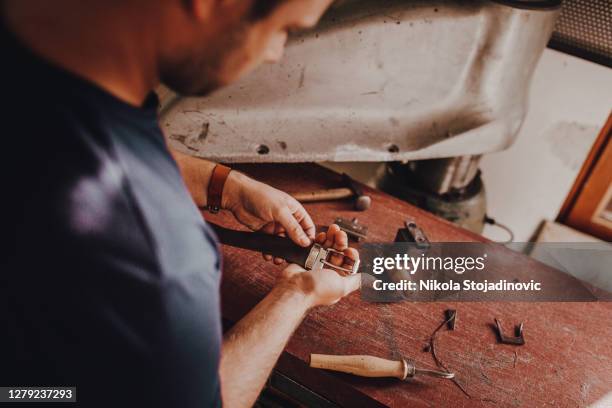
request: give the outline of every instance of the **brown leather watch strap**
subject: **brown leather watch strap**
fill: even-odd
[[[217,213],[221,209],[223,189],[226,181],[232,169],[226,166],[219,164],[217,164],[213,170],[210,181],[209,182],[207,196],[207,209],[212,213]]]

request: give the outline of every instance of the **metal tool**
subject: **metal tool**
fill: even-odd
[[[501,325],[500,321],[495,317],[496,328],[499,339],[500,342],[504,344],[519,345],[524,345],[525,343],[523,332],[524,325],[522,322],[517,326],[515,328],[515,336],[509,336],[504,334]]]
[[[407,219],[405,222],[405,227],[398,230],[395,238],[395,242],[412,242],[416,243],[418,248],[422,248],[425,249],[430,247],[430,243],[427,237],[423,231],[416,223],[413,219]]]
[[[313,270],[322,269],[326,267],[349,274],[354,274],[358,272],[360,264],[359,261],[355,261],[350,269],[334,265],[328,259],[334,254],[345,254],[332,248],[325,248],[317,243],[305,248],[294,244],[290,239],[274,235],[256,232],[250,232],[233,230],[225,228],[210,222],[208,224],[213,228],[220,242],[226,245],[249,250],[260,252],[284,259],[288,262],[297,264],[308,270]]]
[[[353,240],[359,242],[366,239],[367,235],[368,227],[359,223],[357,217],[350,220],[339,217],[335,219],[334,223],[339,226],[339,228],[347,234],[348,238]]]
[[[348,373],[365,377],[393,377],[401,380],[405,380],[419,375],[423,375],[446,379],[454,379],[454,373],[425,369],[416,368],[414,364],[403,359],[398,361],[392,360],[388,360],[373,356],[365,355],[348,355],[344,356],[334,355],[310,354],[310,367]]]
[[[370,208],[371,204],[371,196],[365,195],[361,186],[346,174],[342,174],[342,181],[343,187],[338,188],[312,191],[311,192],[297,193],[292,194],[294,198],[303,203],[311,202],[339,200],[341,199],[354,198],[354,208],[359,211],[364,211]]]

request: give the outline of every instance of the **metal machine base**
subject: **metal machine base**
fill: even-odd
[[[486,212],[486,198],[485,189],[474,157],[462,157],[460,158],[433,160],[404,164],[397,162],[387,164],[384,176],[379,180],[378,187],[384,191],[467,229],[482,234]],[[457,166],[457,161],[471,164]],[[438,169],[437,174],[433,169]],[[446,171],[441,170],[446,167]]]

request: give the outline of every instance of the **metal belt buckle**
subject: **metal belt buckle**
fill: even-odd
[[[310,270],[318,270],[324,268],[325,266],[348,274],[357,274],[359,267],[359,260],[355,261],[351,269],[350,269],[334,265],[327,259],[334,253],[345,255],[341,252],[331,248],[325,248],[318,244],[314,244],[311,249],[305,263],[305,269]]]

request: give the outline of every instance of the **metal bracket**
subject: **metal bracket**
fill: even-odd
[[[525,342],[523,334],[523,329],[524,325],[522,322],[517,326],[515,328],[515,336],[508,336],[504,334],[502,330],[500,321],[496,317],[495,319],[496,327],[498,336],[501,343],[505,344],[518,345],[525,345]]]
[[[359,242],[366,239],[367,235],[368,227],[364,225],[359,224],[358,219],[354,218],[350,220],[339,217],[335,219],[334,223],[339,226],[341,230],[347,233],[348,238],[353,240]]]
[[[395,242],[412,242],[416,243],[418,248],[423,249],[429,249],[430,243],[427,237],[422,229],[416,224],[414,220],[408,218],[405,222],[406,228],[399,229],[396,235]]]

